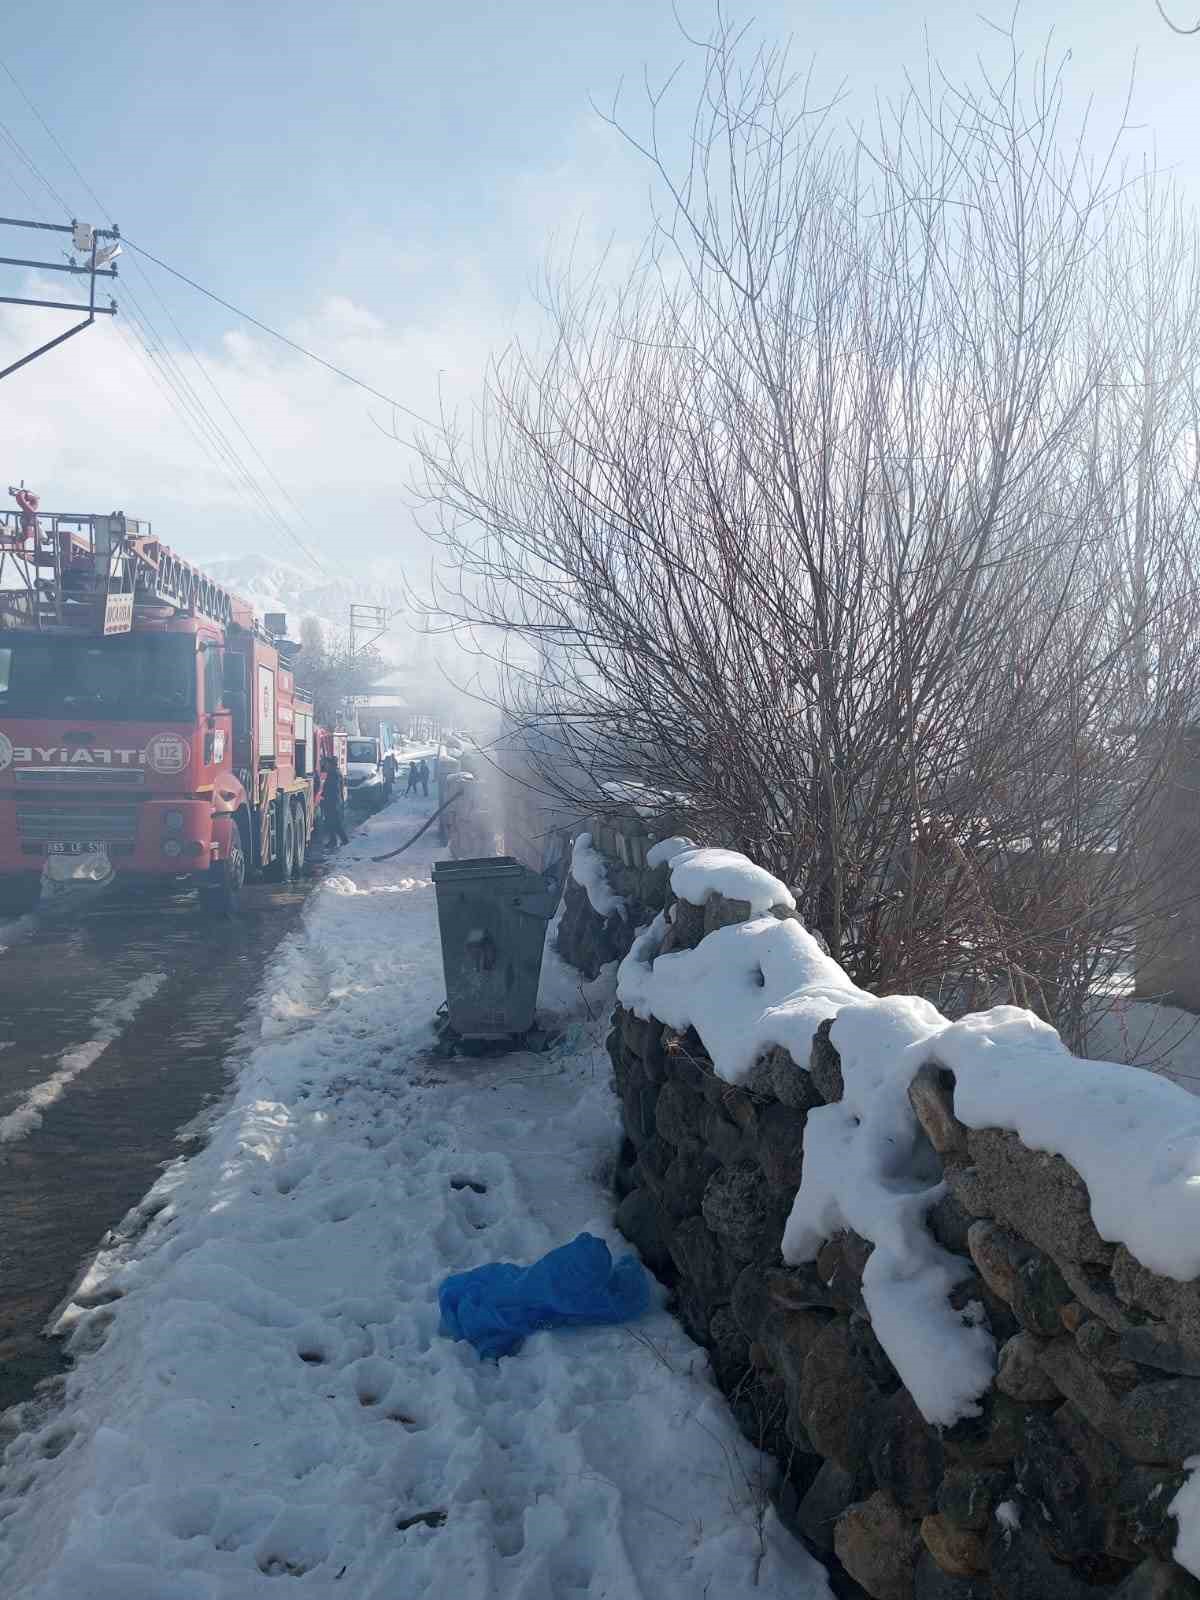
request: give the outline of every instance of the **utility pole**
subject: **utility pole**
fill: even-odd
[[[367,649],[385,635],[392,615],[386,606],[352,603],[349,608],[350,624],[349,628],[351,657],[356,656],[360,649]]]
[[[51,261],[21,257],[0,256],[0,267],[63,272],[88,279],[88,297],[86,301],[70,302],[0,294],[0,303],[56,310],[85,312],[86,316],[76,324],[0,370],[0,380],[94,324],[96,316],[116,316],[117,304],[110,296],[108,307],[96,304],[96,279],[101,278],[116,279],[118,275],[115,259],[121,250],[119,229],[96,229],[85,223],[55,224],[26,219],[0,217],[0,226],[69,235],[71,239],[71,252],[62,252],[67,259]],[[84,258],[82,262],[75,259],[77,254]]]

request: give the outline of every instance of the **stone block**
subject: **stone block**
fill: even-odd
[[[719,1386],[728,1393],[747,1373],[750,1366],[749,1344],[728,1305],[722,1305],[715,1310],[709,1321],[709,1355]]]
[[[1172,1331],[1179,1343],[1194,1352],[1200,1352],[1200,1280],[1183,1282],[1154,1274],[1145,1267],[1123,1245],[1117,1247],[1112,1268],[1112,1280],[1117,1296],[1124,1306],[1156,1319]],[[1144,1321],[1144,1317],[1130,1318],[1130,1323]]]
[[[918,1122],[939,1155],[965,1157],[967,1153],[967,1128],[954,1116],[953,1101],[954,1076],[946,1069],[927,1063],[918,1070],[909,1085],[908,1098]]]
[[[1127,1467],[1121,1476],[1111,1503],[1106,1546],[1113,1554],[1133,1561],[1148,1552],[1168,1560],[1173,1552],[1178,1530],[1177,1520],[1167,1509],[1185,1481],[1185,1473],[1180,1469],[1133,1465]]]
[[[1051,1416],[1032,1414],[1027,1420],[1021,1455],[1017,1465],[1017,1483],[1022,1502],[1038,1509],[1037,1524],[1040,1535],[1058,1561],[1072,1562],[1104,1546],[1105,1510],[1084,1461],[1072,1450]]]
[[[653,1139],[656,1133],[655,1115],[659,1091],[658,1086],[647,1081],[643,1073],[639,1071],[629,1073],[621,1093],[623,1125],[626,1133],[636,1145],[641,1146]]]
[[[980,1533],[962,1529],[938,1514],[924,1516],[920,1525],[921,1538],[928,1552],[942,1572],[952,1577],[967,1578],[984,1573],[987,1569],[986,1541]]]
[[[830,1314],[819,1310],[784,1310],[772,1307],[761,1322],[756,1338],[766,1354],[771,1366],[792,1388],[799,1389],[802,1382],[805,1361],[813,1345],[830,1321]]]
[[[800,1501],[794,1519],[800,1533],[819,1551],[830,1554],[834,1548],[834,1531],[837,1521],[846,1509],[861,1497],[860,1479],[831,1461],[826,1461],[820,1468],[807,1492]]]
[[[765,1177],[756,1164],[744,1162],[731,1167],[718,1168],[709,1179],[703,1193],[702,1210],[705,1221],[724,1241],[734,1256],[749,1261],[777,1251],[783,1223]]]
[[[773,1303],[785,1309],[799,1310],[808,1309],[826,1309],[836,1311],[848,1311],[854,1309],[844,1296],[831,1291],[822,1280],[814,1262],[798,1267],[771,1268],[766,1271],[764,1279],[768,1295]]]
[[[700,1213],[704,1195],[711,1177],[720,1169],[713,1155],[698,1142],[688,1141],[677,1146],[665,1170],[661,1202],[673,1220]]]
[[[915,1577],[913,1594],[914,1600],[993,1600],[993,1592],[989,1578],[983,1577],[954,1577],[943,1571],[926,1549],[918,1559]]]
[[[670,1241],[670,1254],[685,1286],[708,1308],[704,1322],[706,1336],[708,1318],[716,1307],[731,1301],[734,1278],[717,1240],[700,1217],[692,1216],[673,1229]]]
[[[1052,1402],[1059,1398],[1059,1390],[1038,1360],[1042,1342],[1026,1331],[1021,1331],[1006,1341],[999,1351],[996,1385],[1001,1392],[1023,1404],[1040,1405]]]
[[[1135,1364],[1122,1357],[1120,1352],[1121,1336],[1097,1319],[1088,1319],[1080,1325],[1075,1334],[1076,1347],[1089,1363],[1103,1372],[1110,1387],[1119,1390],[1129,1390],[1138,1383],[1138,1369]]]
[[[859,1471],[863,1464],[858,1452],[861,1445],[861,1431],[856,1418],[879,1397],[879,1389],[858,1367],[853,1352],[848,1321],[839,1319],[829,1324],[815,1339],[805,1359],[798,1396],[800,1412],[817,1453],[836,1462],[848,1471]]]
[[[629,1137],[624,1137],[614,1166],[613,1185],[618,1200],[625,1198],[638,1184],[637,1163],[638,1155],[637,1148]]]
[[[1100,1239],[1091,1217],[1089,1196],[1084,1182],[1062,1157],[1025,1148],[1015,1134],[995,1129],[970,1130],[967,1140],[971,1159],[991,1202],[994,1215],[1053,1258],[1107,1266],[1112,1262],[1114,1247]]]
[[[1121,1359],[1173,1375],[1200,1377],[1200,1350],[1164,1333],[1162,1326],[1142,1326],[1128,1329],[1117,1335],[1117,1349]]]
[[[768,1291],[766,1275],[758,1263],[750,1263],[743,1268],[734,1282],[731,1299],[731,1308],[740,1328],[749,1341],[758,1341],[760,1331],[773,1304]]]
[[[1109,1272],[1104,1268],[1060,1260],[1059,1265],[1065,1279],[1077,1300],[1085,1310],[1119,1332],[1135,1325],[1127,1309],[1118,1298]],[[1060,1309],[1060,1317],[1071,1332],[1076,1330],[1081,1319],[1068,1318],[1066,1307]],[[1122,1247],[1118,1247],[1113,1260],[1120,1256]]]
[[[673,949],[695,948],[701,941],[705,932],[705,909],[701,906],[695,906],[684,900],[673,900],[671,927],[674,934]]]
[[[830,1034],[834,1019],[827,1019],[820,1023],[813,1037],[809,1067],[810,1077],[823,1102],[827,1104],[837,1103],[843,1098],[844,1092],[840,1055],[831,1041]]]
[[[705,935],[724,927],[745,923],[750,920],[752,913],[750,902],[726,897],[719,894],[711,894],[703,907],[703,927]]]
[[[674,1265],[669,1248],[670,1232],[669,1222],[652,1195],[647,1189],[637,1188],[628,1193],[616,1209],[615,1220],[617,1228],[637,1249],[647,1267],[663,1281],[674,1281]]]
[[[967,1242],[970,1255],[985,1282],[994,1293],[1010,1304],[1016,1291],[1016,1270],[1022,1244],[1015,1234],[993,1221],[977,1220],[970,1225],[967,1235]]]
[[[769,1183],[793,1196],[800,1186],[803,1165],[804,1135],[807,1113],[781,1104],[768,1104],[758,1110],[755,1143],[758,1161]]]
[[[945,1179],[951,1194],[971,1219],[991,1219],[995,1214],[990,1195],[986,1191],[981,1174],[972,1166],[946,1168]]]
[[[1098,1589],[1069,1567],[1053,1559],[1036,1532],[1026,1525],[1033,1518],[1030,1509],[1024,1508],[1022,1525],[1014,1530],[993,1524],[989,1541],[989,1571],[993,1600],[1101,1600],[1111,1589]]]
[[[1200,1582],[1177,1564],[1151,1557],[1141,1563],[1113,1592],[1113,1600],[1200,1600]]]
[[[1141,1384],[1125,1393],[1117,1393],[1078,1350],[1073,1340],[1066,1338],[1049,1342],[1040,1353],[1040,1362],[1062,1393],[1070,1399],[1097,1432],[1139,1463],[1178,1464],[1195,1452],[1200,1435],[1200,1379],[1172,1378]]]
[[[972,1219],[953,1192],[948,1190],[926,1215],[926,1224],[934,1239],[953,1255],[968,1255],[968,1233]]]
[[[1010,1480],[1006,1472],[995,1470],[983,1470],[953,1465],[944,1475],[937,1491],[937,1512],[946,1520],[961,1528],[984,1533],[989,1527],[994,1507],[1005,1498]]]
[[[781,1047],[775,1047],[762,1060],[772,1093],[781,1104],[794,1110],[806,1112],[818,1105],[825,1103],[809,1070],[795,1061],[789,1052]]]
[[[835,1525],[834,1546],[837,1557],[850,1575],[873,1600],[912,1600],[917,1561],[921,1546],[915,1525],[884,1493],[878,1491],[868,1499],[848,1507]]]
[[[700,1121],[700,1139],[722,1165],[732,1166],[744,1161],[752,1161],[755,1157],[755,1147],[753,1139],[739,1126],[729,1119],[719,1104],[712,1104],[705,1102]]]
[[[670,1081],[661,1086],[655,1108],[656,1131],[674,1147],[691,1140],[702,1142],[703,1115],[709,1110],[702,1099],[677,1081]]]
[[[731,1411],[742,1434],[753,1446],[780,1461],[786,1461],[795,1455],[795,1447],[787,1429],[788,1399],[782,1380],[770,1373],[757,1372],[737,1383],[729,1398]]]
[[[910,1395],[903,1389],[874,1403],[864,1415],[868,1458],[877,1487],[888,1492],[896,1504],[913,1518],[926,1516],[935,1510],[943,1466],[943,1449],[938,1434],[922,1417]]]
[[[943,1445],[951,1462],[968,1467],[983,1468],[1002,1466],[1015,1460],[1023,1443],[1026,1408],[1009,1397],[992,1389],[985,1393],[980,1402],[980,1411],[977,1416],[964,1418],[942,1432]]]

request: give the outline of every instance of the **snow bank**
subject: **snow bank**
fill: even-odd
[[[587,893],[592,908],[598,916],[606,918],[615,914],[623,917],[626,912],[626,900],[614,892],[608,882],[606,862],[593,845],[591,833],[585,832],[577,835],[573,846],[570,871],[573,878]]]

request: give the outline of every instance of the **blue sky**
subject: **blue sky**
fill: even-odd
[[[660,80],[686,53],[668,0],[363,3],[95,3],[9,1],[0,52],[127,234],[229,298],[301,338],[422,411],[433,405],[438,388],[465,397],[491,349],[537,327],[530,287],[548,253],[580,230],[593,248],[610,237],[632,248],[646,228],[648,176],[590,110],[625,81],[626,104],[636,112],[643,71]],[[129,316],[121,329],[94,330],[0,385],[3,473],[35,480],[47,503],[119,505],[151,515],[169,540],[200,555],[255,549],[286,556],[288,540],[210,460],[165,394]],[[402,504],[405,454],[379,432],[380,408],[242,326],[180,285],[155,275],[155,286],[206,369],[198,373],[136,270],[121,280],[157,322],[164,341],[249,461],[248,451],[206,386],[214,382],[280,480],[310,514],[313,534],[338,558],[412,556],[420,549]],[[1196,109],[1200,42],[1171,35],[1149,0],[1054,0],[1024,7],[1017,27],[1032,48],[1053,28],[1057,48],[1072,51],[1071,84],[1110,112],[1122,94],[1135,50],[1140,56],[1136,111],[1163,164],[1176,167],[1193,192],[1200,180]],[[817,83],[847,88],[847,119],[898,87],[903,65],[921,68],[925,29],[947,68],[962,72],[992,41],[971,6],[730,0],[725,12],[769,39],[791,35],[797,60],[815,55]],[[0,117],[71,206],[89,218],[96,210],[16,92],[0,80]],[[28,214],[31,195],[50,217],[56,208],[10,151],[0,144],[0,211]],[[36,313],[0,319],[0,349],[51,331]],[[680,0],[689,27],[707,32],[715,8]],[[256,460],[250,469],[293,521]]]

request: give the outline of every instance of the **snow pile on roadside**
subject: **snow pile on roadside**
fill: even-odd
[[[608,1594],[626,1600],[828,1600],[824,1576],[765,1508],[762,1458],[742,1440],[708,1374],[706,1358],[661,1308],[635,1325],[538,1334],[497,1366],[439,1335],[436,1289],[443,1276],[495,1259],[528,1262],[587,1227],[616,1246],[607,1177],[620,1130],[603,1042],[612,975],[585,990],[549,950],[541,1000],[565,1035],[548,1055],[446,1063],[424,1058],[442,988],[427,839],[387,866],[357,860],[401,842],[424,811],[401,801],[370,822],[307,905],[302,934],[277,957],[273,992],[261,1001],[261,1034],[206,1150],[167,1172],[93,1271],[69,1317],[79,1364],[66,1381],[65,1404],[10,1443],[0,1475],[0,1591],[16,1600],[279,1600],[278,1577],[301,1578],[303,1594],[335,1600],[563,1600]]]
[[[573,878],[586,892],[593,911],[599,916],[606,918],[612,915],[626,916],[627,906],[625,898],[615,893],[609,885],[605,861],[594,847],[591,832],[583,832],[576,837],[573,845],[570,871]]]
[[[851,1227],[876,1244],[862,1283],[875,1331],[927,1420],[944,1425],[974,1413],[995,1369],[992,1340],[978,1322],[978,1307],[954,1312],[945,1297],[962,1270],[923,1227],[924,1215],[944,1194],[939,1166],[908,1102],[908,1087],[921,1065],[937,1062],[956,1073],[955,1112],[969,1127],[1013,1130],[1028,1148],[1062,1154],[1088,1183],[1093,1219],[1102,1238],[1123,1242],[1149,1269],[1187,1280],[1200,1274],[1200,1118],[1193,1098],[1170,1081],[1128,1067],[1073,1058],[1054,1030],[1026,1011],[1004,1005],[950,1024],[929,1002],[909,997],[876,998],[856,988],[798,923],[759,914],[746,923],[715,930],[693,950],[658,954],[668,924],[664,915],[638,937],[619,970],[618,996],[625,1006],[679,1029],[695,1026],[719,1076],[737,1083],[765,1050],[780,1044],[805,1066],[817,1022],[833,1016],[832,1041],[840,1053],[845,1098],[810,1113],[806,1126],[803,1177],[783,1240],[786,1260],[810,1261],[830,1234]],[[751,880],[736,858],[705,865],[709,851],[672,855],[672,886],[698,904],[711,892],[749,899],[735,887]]]

